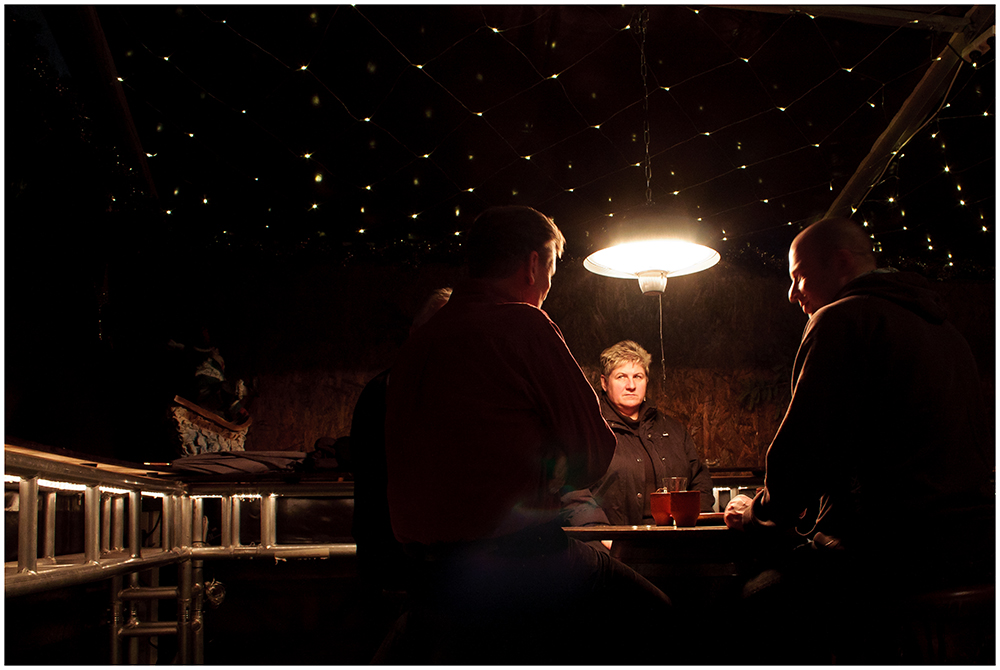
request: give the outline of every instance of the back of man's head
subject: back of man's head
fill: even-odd
[[[532,208],[523,206],[506,206],[488,209],[478,216],[473,224],[467,241],[468,267],[470,277],[480,279],[501,279],[511,276],[530,255],[533,250],[547,258],[548,254],[547,245],[554,240],[556,256],[561,257],[565,243],[565,238],[550,218]]]

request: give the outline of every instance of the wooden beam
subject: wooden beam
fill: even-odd
[[[826,212],[827,217],[835,216],[850,217],[895,155],[940,107],[963,61],[960,55],[973,38],[994,20],[994,6],[974,6],[966,16],[973,29],[955,33],[946,47],[932,64],[887,127],[874,144],[871,150]]]
[[[865,23],[915,28],[950,33],[962,32],[969,27],[968,17],[941,16],[925,11],[921,12],[887,8],[883,6],[829,5],[710,5],[716,7],[740,10],[782,14],[805,14],[813,17],[836,18],[850,20]]]

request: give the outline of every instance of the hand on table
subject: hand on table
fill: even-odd
[[[724,521],[729,529],[743,530],[743,517],[744,511],[752,505],[753,499],[748,496],[740,494],[731,499],[724,511]]]

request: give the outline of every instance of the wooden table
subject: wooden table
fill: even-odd
[[[665,591],[673,598],[683,592],[690,598],[700,598],[717,594],[723,589],[736,588],[749,573],[752,556],[748,548],[745,535],[721,525],[721,515],[703,515],[702,525],[685,528],[649,525],[565,527],[566,534],[581,541],[612,540],[611,555],[628,565]]]

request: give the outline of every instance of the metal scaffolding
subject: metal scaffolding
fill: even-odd
[[[353,497],[353,483],[303,485],[265,482],[214,484],[193,484],[139,469],[71,459],[6,443],[4,476],[8,510],[16,505],[18,518],[17,561],[5,563],[5,596],[10,598],[106,580],[110,583],[112,620],[110,635],[112,663],[154,663],[155,659],[139,645],[140,640],[154,641],[158,636],[177,636],[177,663],[194,664],[203,663],[203,609],[206,596],[212,597],[213,584],[205,584],[201,571],[205,559],[264,558],[280,559],[352,556],[356,550],[354,543],[329,543],[280,545],[277,540],[277,503],[279,497]],[[83,497],[83,553],[56,555],[58,496]],[[241,504],[247,500],[260,500],[260,543],[243,545],[240,536]],[[204,502],[217,497],[221,505],[221,543],[213,546],[207,543]],[[175,599],[177,612],[176,621],[158,621],[156,602]],[[177,586],[159,586],[159,569],[169,566],[177,567]],[[127,658],[122,654],[127,640]]]

